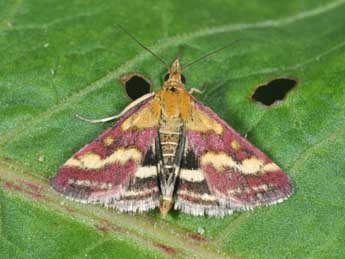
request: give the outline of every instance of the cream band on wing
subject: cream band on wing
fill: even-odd
[[[263,164],[265,162],[261,160],[254,157],[249,158],[245,159],[241,162],[236,161],[230,156],[224,153],[215,153],[209,152],[201,157],[201,165],[204,166],[211,164],[217,170],[223,172],[225,167],[234,168],[238,170],[244,174],[250,174],[248,175],[256,174],[264,172],[273,172],[281,169],[274,163]]]
[[[148,178],[152,176],[156,176],[157,174],[157,167],[155,166],[146,166],[142,167],[139,167],[137,171],[135,173],[135,177],[140,178]]]
[[[123,164],[131,159],[137,162],[141,161],[141,154],[137,149],[133,148],[129,148],[125,149],[123,148],[119,148],[113,153],[109,156],[104,159],[101,158],[98,154],[92,153],[87,153],[79,157],[79,159],[73,158],[69,159],[65,164],[64,166],[79,167],[79,168],[92,169],[96,169],[103,168],[105,165],[110,164],[116,162],[120,164]]]
[[[205,180],[204,173],[200,170],[195,170],[181,169],[180,173],[179,178],[190,182],[201,182]]]
[[[194,193],[186,190],[180,190],[179,192],[178,190],[178,195],[186,195],[191,197],[197,199],[205,201],[216,201],[218,200],[216,196],[205,193],[203,194]]]
[[[141,196],[145,196],[159,191],[158,187],[156,185],[154,188],[138,190],[134,191],[135,190],[127,191],[123,192],[121,195],[121,197],[128,197]]]

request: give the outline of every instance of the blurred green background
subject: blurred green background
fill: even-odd
[[[21,0],[2,1],[0,6],[0,258],[266,258],[345,258],[345,164],[344,160],[345,152],[345,1],[217,1],[161,1]],[[132,72],[142,73],[153,82],[155,91],[159,89],[166,71],[162,65],[117,28],[119,23],[170,63],[183,47],[182,63],[186,64],[208,51],[240,38],[242,41],[186,71],[187,87],[205,88],[205,93],[196,97],[210,107],[239,132],[266,153],[286,171],[293,181],[296,193],[284,203],[247,212],[239,213],[220,219],[190,216],[174,211],[163,221],[158,211],[131,215],[118,213],[101,207],[70,202],[51,190],[49,180],[63,162],[112,124],[90,125],[75,118],[74,114],[79,113],[92,118],[104,117],[119,113],[129,102],[119,80],[121,75]],[[256,86],[278,77],[294,77],[299,83],[280,104],[268,108],[249,99]]]

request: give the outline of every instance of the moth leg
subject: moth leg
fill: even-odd
[[[110,121],[117,119],[122,116],[122,113],[120,113],[120,114],[105,118],[99,119],[88,119],[78,114],[75,114],[76,117],[83,121],[85,121],[91,123],[102,123]]]
[[[88,119],[78,114],[74,115],[81,120],[91,123],[102,123],[118,119],[130,109],[134,107],[140,103],[141,102],[149,98],[155,94],[153,93],[149,93],[142,96],[131,103],[119,114],[110,117],[99,119]]]
[[[202,90],[200,90],[196,88],[192,88],[189,90],[189,94],[191,94],[191,96],[194,92],[197,93],[202,94],[205,92]]]

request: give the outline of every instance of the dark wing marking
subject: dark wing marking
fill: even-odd
[[[151,109],[152,97],[137,105],[124,114],[118,122],[111,128],[107,130],[95,140],[85,146],[79,151],[62,166],[52,180],[52,185],[55,190],[62,193],[69,198],[82,202],[99,203],[104,204],[105,206],[117,209],[121,211],[144,211],[159,206],[159,193],[157,181],[157,174],[155,165],[156,161],[154,151],[154,140],[157,135],[158,119],[156,124],[153,118],[152,120],[153,115],[147,114]],[[143,121],[142,116],[150,117],[151,121]]]
[[[232,129],[211,110],[198,102],[194,101],[192,114],[193,118],[190,122],[186,124],[186,134],[188,146],[187,156],[185,155],[183,164],[191,166],[195,162],[195,158],[188,162],[193,156],[197,159],[198,167],[191,169],[181,169],[180,176],[185,179],[181,181],[180,186],[178,190],[175,207],[181,209],[185,212],[195,215],[223,216],[231,213],[235,210],[250,209],[262,205],[267,205],[277,203],[282,201],[289,197],[293,192],[289,177],[273,162],[263,153]],[[189,152],[194,152],[194,154],[187,157]],[[204,206],[206,201],[211,204]]]
[[[181,168],[178,181],[177,187],[176,198],[174,208],[182,211],[185,213],[197,216],[209,215],[210,216],[224,216],[232,213],[232,211],[225,207],[220,205],[218,199],[215,195],[211,193],[207,182],[204,176],[204,172],[202,170],[199,166],[198,158],[191,147],[189,146],[187,140],[187,147],[181,163]]]

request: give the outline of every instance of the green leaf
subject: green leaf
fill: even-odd
[[[0,2],[0,178],[0,258],[85,258],[164,258],[168,257],[189,258],[345,258],[345,173],[345,83],[344,79],[345,63],[345,1],[245,1],[151,1],[58,1],[19,0]],[[205,94],[196,96],[221,116],[234,128],[267,154],[286,171],[293,181],[295,193],[289,200],[281,204],[248,212],[236,213],[223,219],[190,216],[177,212],[171,212],[166,220],[161,220],[158,211],[132,215],[118,213],[98,206],[80,204],[66,200],[50,188],[49,181],[61,164],[83,146],[112,124],[91,125],[74,118],[75,112],[93,118],[104,117],[119,113],[130,101],[123,91],[119,78],[124,73],[139,72],[152,80],[156,91],[160,88],[166,69],[114,25],[119,23],[170,63],[183,47],[182,63],[186,64],[205,53],[241,37],[242,41],[196,65],[186,71],[187,87],[206,88]],[[265,107],[249,99],[256,86],[279,77],[297,78],[298,84],[281,103],[271,107]]]

